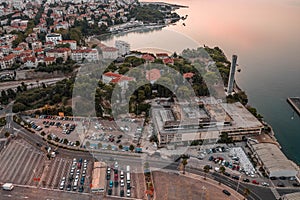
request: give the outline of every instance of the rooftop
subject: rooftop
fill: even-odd
[[[287,158],[279,148],[276,144],[268,143],[260,143],[256,144],[252,144],[253,149],[261,160],[270,173],[282,170],[292,170],[290,171],[296,170],[294,166],[291,161],[287,159]]]
[[[260,121],[247,110],[241,103],[238,102],[236,103],[231,104],[227,103],[223,103],[221,104],[226,113],[230,116],[233,121],[232,122],[232,126],[239,127],[247,128],[256,127],[263,127],[263,126]]]

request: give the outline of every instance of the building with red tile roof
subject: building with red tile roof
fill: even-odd
[[[135,79],[136,78],[126,76],[119,74],[111,72],[107,72],[102,75],[102,81],[107,84],[110,83],[115,83],[119,85],[122,89],[127,89],[128,87],[128,82],[130,81],[134,81]]]
[[[149,54],[143,54],[141,58],[149,62],[154,62],[155,61],[155,57]]]
[[[55,57],[45,57],[44,60],[45,64],[48,65],[55,63],[56,59]]]
[[[5,69],[10,67],[14,64],[16,57],[16,55],[14,54],[8,54],[10,55],[3,57],[5,58],[0,59],[0,65],[1,69]]]
[[[167,53],[158,53],[157,52],[156,57],[160,59],[168,58],[169,57]]]
[[[190,72],[188,73],[184,73],[183,76],[185,78],[192,78],[194,75],[195,74]]]
[[[164,64],[172,64],[173,65],[174,64],[174,60],[171,58],[164,58],[163,61]]]

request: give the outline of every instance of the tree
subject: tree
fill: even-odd
[[[226,171],[225,167],[223,166],[220,167],[220,172],[223,173]]]
[[[119,148],[119,149],[123,149],[123,147],[120,143]]]
[[[47,135],[47,140],[52,140],[52,137],[49,135]]]
[[[78,141],[76,141],[75,144],[76,146],[80,146],[80,142]]]
[[[13,106],[13,111],[14,113],[21,112],[26,110],[26,106],[22,103],[17,102],[17,104],[16,102]]]
[[[68,139],[65,138],[63,142],[63,143],[67,145],[69,143]]]
[[[9,132],[5,132],[4,136],[7,138],[11,135],[10,134]]]
[[[108,145],[107,148],[108,150],[112,150],[112,146],[110,145]]]
[[[133,144],[131,144],[129,148],[129,149],[132,153],[134,149],[135,148]]]
[[[86,141],[85,145],[86,147],[90,147],[90,142],[88,141]]]
[[[57,57],[59,58],[56,58],[56,63],[58,64],[62,64],[64,61],[65,60],[61,57]]]
[[[98,143],[98,149],[101,149],[102,147],[102,143]]]
[[[207,172],[208,174],[210,170],[210,166],[209,165],[205,165],[204,168],[205,175],[204,179],[206,179]]]
[[[247,198],[251,191],[247,188],[245,188],[244,191],[244,195],[246,199],[247,199]]]
[[[185,174],[185,170],[186,166],[188,163],[187,159],[185,158],[184,158],[181,163],[183,166],[183,174]]]

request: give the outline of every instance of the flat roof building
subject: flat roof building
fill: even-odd
[[[283,153],[276,144],[270,143],[257,143],[249,139],[248,144],[248,145],[252,152],[254,157],[263,168],[270,178],[271,177],[294,177],[296,176],[298,171],[294,165]]]
[[[215,101],[207,102],[200,105],[192,106],[188,103],[172,103],[168,102],[166,105],[162,104],[152,104],[152,120],[154,124],[154,127],[158,137],[160,147],[172,143],[177,143],[190,142],[194,140],[206,140],[209,142],[216,142],[222,133],[227,133],[229,137],[236,141],[245,139],[246,137],[260,134],[263,126],[260,121],[255,118],[240,102],[231,104],[226,103],[222,103]]]
[[[106,163],[102,162],[94,162],[92,177],[91,192],[99,192],[101,193],[105,191],[106,181],[106,167],[107,167]]]

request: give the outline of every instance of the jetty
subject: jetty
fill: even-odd
[[[291,105],[298,114],[299,116],[300,114],[300,97],[291,97],[287,98],[288,103]]]

